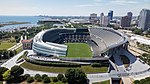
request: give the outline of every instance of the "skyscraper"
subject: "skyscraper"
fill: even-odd
[[[102,27],[103,16],[104,18],[104,13],[101,13],[100,16],[100,24]]]
[[[139,28],[145,31],[145,30],[150,29],[150,10],[148,9],[142,9],[140,13],[139,18],[138,28]]]
[[[108,16],[104,16],[104,13],[101,13],[100,16],[100,26],[102,26],[106,27],[109,23],[109,17]]]
[[[111,20],[113,20],[113,11],[111,9],[108,13],[108,18]]]
[[[128,12],[127,15],[121,18],[121,22],[120,23],[121,27],[130,27],[132,19],[132,12]]]
[[[102,25],[102,26],[107,27],[109,23],[109,17],[107,16],[103,16]]]
[[[132,16],[133,15],[132,12],[128,12],[127,15],[129,19],[128,25],[129,23],[131,26]]]
[[[132,14],[133,16],[132,12],[128,12],[127,15],[129,18],[132,18]]]
[[[127,16],[123,16],[125,17],[121,17],[121,22],[120,23],[121,27],[130,27],[130,22],[131,22],[129,17]]]

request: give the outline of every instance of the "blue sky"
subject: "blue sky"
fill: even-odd
[[[87,16],[91,14],[89,13],[95,13],[99,14],[102,12],[106,13],[104,14],[106,15],[109,10],[113,10],[115,16],[121,16],[126,15],[126,13],[130,11],[133,12],[134,15],[138,15],[141,9],[145,8],[150,9],[150,0],[0,0],[0,15],[19,15],[23,16],[38,15],[44,15],[61,16],[76,16],[74,15],[83,16]]]

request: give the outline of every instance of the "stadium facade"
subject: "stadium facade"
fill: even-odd
[[[93,53],[93,57],[102,56],[111,56],[114,51],[117,51],[118,47],[120,47],[126,49],[127,49],[128,42],[128,38],[123,34],[117,31],[110,28],[74,28],[50,28],[52,29],[44,30],[42,31],[35,36],[33,40],[33,44],[32,48],[34,52],[41,56],[66,56],[67,52],[67,48],[69,47],[63,43],[85,43],[89,44]]]

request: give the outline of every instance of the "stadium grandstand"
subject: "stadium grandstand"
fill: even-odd
[[[54,56],[58,57],[62,56],[66,57],[67,56],[68,48],[69,50],[68,45],[65,44],[68,43],[85,43],[89,45],[92,52],[92,58],[74,58],[76,59],[70,58],[66,59],[62,58],[60,59],[69,60],[92,60],[92,61],[96,59],[97,60],[109,60],[104,56],[110,57],[113,51],[115,50],[119,47],[121,47],[125,49],[128,43],[127,37],[123,34],[110,28],[50,28],[52,29],[44,30],[42,31],[35,36],[33,40],[33,44],[32,48],[35,53],[39,56],[53,57]],[[84,53],[86,53],[85,51]]]

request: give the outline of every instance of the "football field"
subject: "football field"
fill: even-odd
[[[67,57],[70,58],[88,58],[92,57],[92,52],[89,45],[85,43],[66,43],[67,46],[68,44]]]

